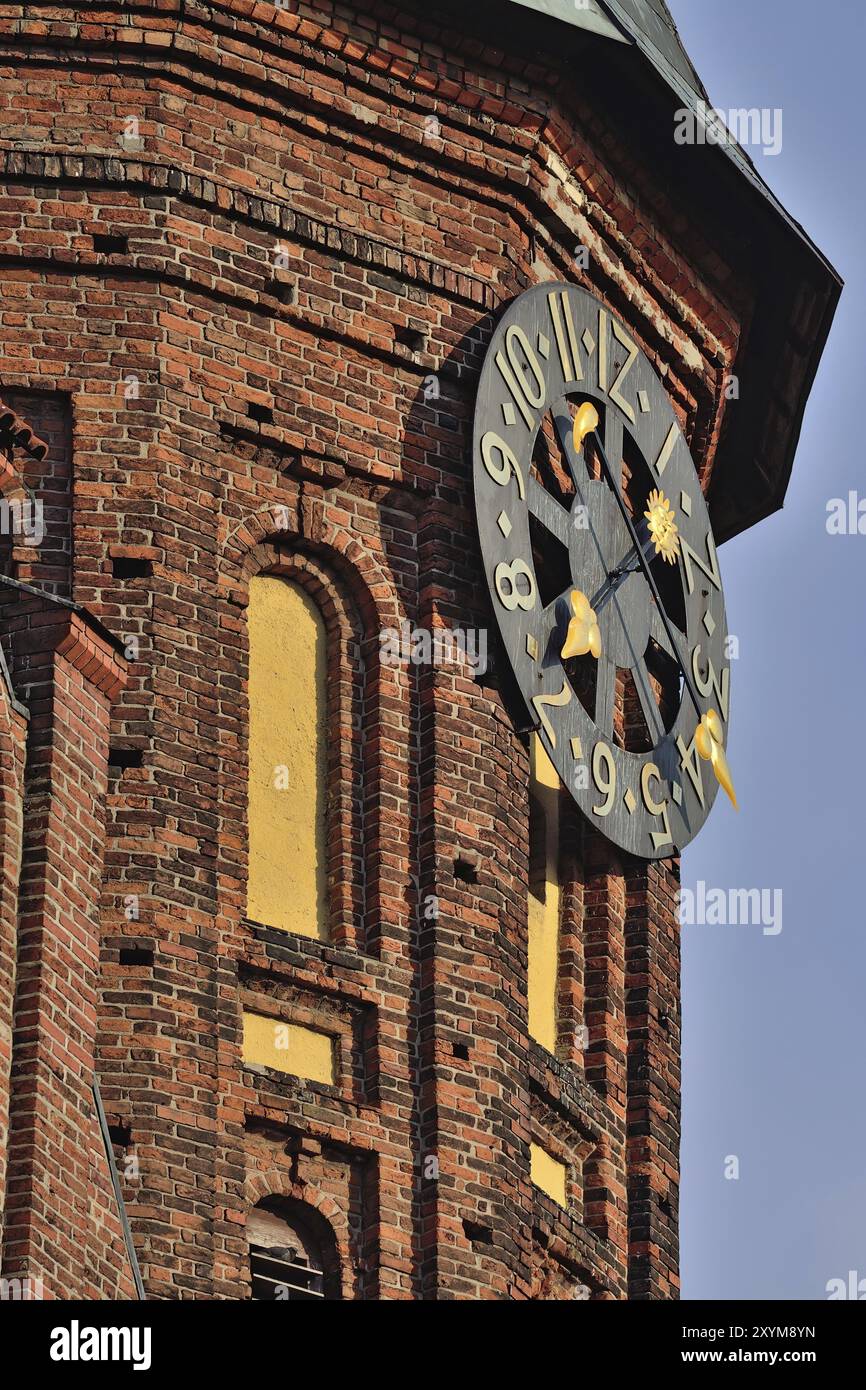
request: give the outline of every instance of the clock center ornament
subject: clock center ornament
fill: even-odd
[[[650,364],[623,324],[596,298],[574,285],[539,285],[515,299],[496,328],[482,368],[474,421],[474,478],[477,521],[485,571],[505,650],[537,734],[560,778],[585,816],[617,846],[644,859],[666,858],[679,852],[701,829],[720,785],[737,805],[725,752],[730,703],[725,606],[716,548],[698,475],[668,396]]]

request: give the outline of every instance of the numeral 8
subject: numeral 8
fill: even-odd
[[[504,561],[498,564],[494,573],[494,582],[498,596],[504,608],[508,611],[519,609],[529,611],[535,606],[536,596],[536,587],[534,577],[526,562],[517,557],[511,564]],[[518,590],[516,578],[523,575],[529,583],[529,591],[523,594]],[[508,584],[508,592],[503,592],[503,587],[506,580]]]

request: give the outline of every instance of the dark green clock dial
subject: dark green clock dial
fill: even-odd
[[[701,717],[715,710],[722,748],[728,734],[730,672],[722,581],[709,518],[696,470],[670,401],[659,378],[623,323],[589,293],[567,283],[538,286],[513,301],[493,335],[482,370],[474,423],[474,483],[480,543],[492,604],[506,652],[535,728],[560,777],[585,816],[619,847],[649,860],[674,855],[698,833],[719,789],[713,763],[699,756],[696,734]],[[595,617],[600,654],[569,655],[569,634],[581,632],[582,601]],[[593,411],[599,426],[583,435]]]

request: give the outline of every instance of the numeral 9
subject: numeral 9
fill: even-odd
[[[593,749],[592,762],[592,774],[595,785],[605,798],[601,805],[591,807],[595,815],[604,816],[609,814],[613,806],[616,793],[616,767],[611,750],[603,741],[598,741]]]
[[[506,485],[513,473],[516,481],[520,498],[525,500],[525,487],[518,460],[509,446],[498,434],[491,430],[484,435],[481,442],[481,454],[485,469],[494,482],[502,486]],[[495,450],[501,455],[502,461],[499,465],[495,465],[492,455]]]

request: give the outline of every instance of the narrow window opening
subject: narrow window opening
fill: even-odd
[[[538,737],[534,733],[530,746],[530,778],[528,810],[529,855],[527,973],[528,1030],[531,1037],[552,1054],[556,1053],[558,1031],[559,921],[561,893],[559,871],[559,806],[560,784],[558,776]]]
[[[249,636],[249,741],[248,796],[249,860],[247,887],[247,916],[261,925],[324,940],[329,936],[327,865],[327,633],[320,609],[304,590],[280,576],[264,574],[251,579],[247,616]],[[286,845],[294,846],[293,854],[286,855]]]

